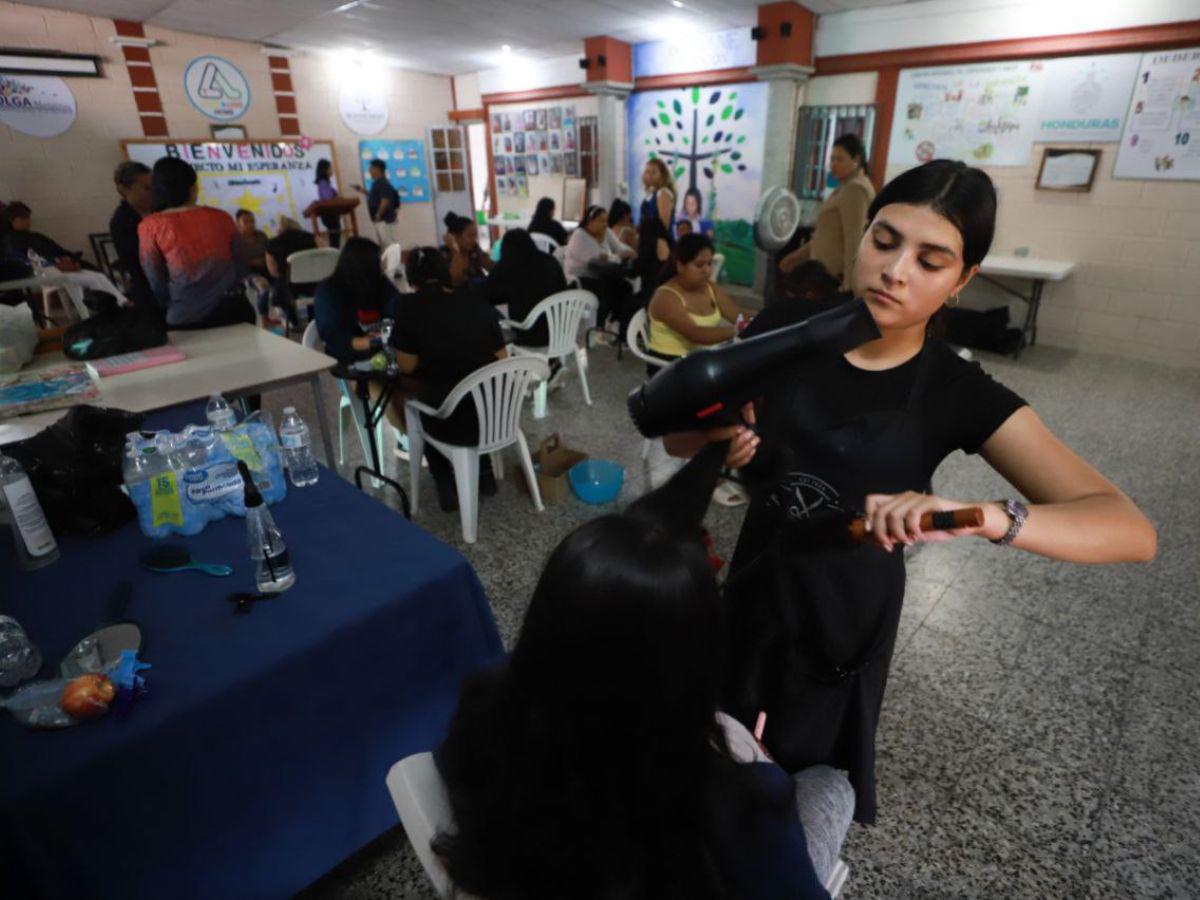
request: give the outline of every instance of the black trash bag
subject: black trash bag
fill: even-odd
[[[143,416],[116,409],[78,406],[71,409],[65,417],[33,437],[6,447],[5,453],[18,460],[29,476],[51,528],[57,535],[96,536],[114,530],[135,517],[137,511],[122,490],[122,457],[126,434],[140,429]]]
[[[87,292],[84,302],[96,313],[89,318],[70,326],[63,335],[63,352],[69,358],[78,360],[97,359],[159,346],[167,342],[165,323],[160,315],[131,307],[117,307],[115,297],[99,292]]]
[[[982,311],[957,307],[943,309],[944,332],[942,336],[948,343],[1004,354],[1014,352],[1020,342],[1021,330],[1009,327],[1009,310],[1007,306],[1001,306]]]

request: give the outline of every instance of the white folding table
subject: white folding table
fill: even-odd
[[[1061,282],[1070,276],[1075,266],[1073,262],[1014,256],[988,255],[981,263],[979,273],[980,277],[1027,304],[1026,316],[1022,328],[1022,336],[1013,355],[1017,359],[1023,346],[1035,344],[1037,336],[1037,317],[1045,281]],[[997,280],[997,277],[1021,278],[1031,281],[1031,292],[1027,295]]]
[[[335,466],[332,442],[318,376],[334,365],[335,359],[247,323],[203,330],[169,332],[169,343],[188,355],[184,361],[98,379],[100,396],[86,403],[141,413],[208,398],[216,392],[230,399],[306,381],[310,382],[327,466]],[[32,436],[65,415],[66,408],[0,420],[0,445]],[[42,369],[71,362],[58,352],[37,357],[24,371]]]

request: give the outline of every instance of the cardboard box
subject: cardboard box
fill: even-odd
[[[571,448],[562,443],[559,435],[556,433],[546,437],[532,454],[533,461],[539,489],[543,502],[547,504],[558,502],[571,493],[567,472],[571,467],[588,458],[588,454]],[[524,489],[526,485],[524,474],[519,464],[514,467],[513,477]]]

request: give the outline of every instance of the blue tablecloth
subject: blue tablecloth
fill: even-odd
[[[383,780],[392,763],[441,740],[463,676],[500,658],[503,651],[493,617],[475,574],[463,556],[323,469],[318,485],[290,492],[272,511],[293,554],[298,583],[276,599],[257,603],[248,615],[234,615],[228,593],[254,589],[243,519],[214,522],[199,536],[183,539],[197,560],[231,563],[236,573],[222,580],[192,572],[161,576],[138,568],[138,557],[152,543],[132,524],[99,540],[61,540],[62,560],[42,571],[16,572],[10,545],[0,549],[0,613],[15,614],[45,655],[44,678],[82,635],[110,620],[113,593],[124,589],[131,598],[126,616],[142,626],[150,694],[124,719],[113,716],[63,731],[28,731],[0,711],[0,895],[87,898],[287,897],[398,822]],[[196,420],[197,407],[184,416],[158,415],[156,425]]]

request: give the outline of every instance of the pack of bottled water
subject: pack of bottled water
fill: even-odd
[[[274,503],[286,496],[287,483],[273,426],[266,413],[255,413],[239,424],[227,417],[209,415],[210,425],[189,425],[181,432],[134,432],[127,435],[123,465],[124,483],[137,512],[140,528],[149,537],[163,537],[173,534],[193,535],[202,531],[207,523],[231,515],[245,517],[243,484],[237,466],[239,460],[245,461],[265,503]]]

